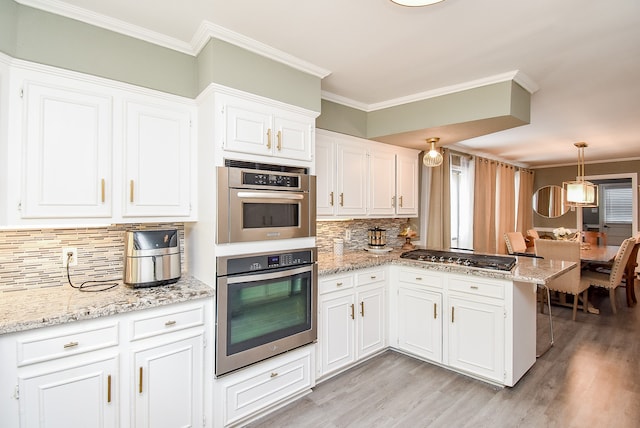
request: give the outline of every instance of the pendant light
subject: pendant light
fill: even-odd
[[[566,201],[566,204],[571,207],[598,207],[598,186],[588,181],[585,181],[584,150],[587,146],[587,144],[583,142],[573,144],[578,148],[578,170],[577,179],[574,181],[563,182],[563,188]]]
[[[443,156],[439,150],[437,150],[435,146],[439,140],[438,136],[433,138],[430,138],[426,140],[430,145],[430,150],[424,155],[423,160],[423,164],[428,167],[436,167],[442,164],[443,160]]]
[[[391,0],[392,2],[403,6],[416,7],[425,6],[441,2],[442,0]]]

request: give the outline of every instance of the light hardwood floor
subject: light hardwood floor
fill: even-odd
[[[285,407],[253,423],[251,427],[339,428],[346,427],[632,427],[640,427],[640,307],[627,308],[623,288],[618,288],[618,315],[612,315],[607,295],[595,292],[590,299],[601,311],[601,315],[578,313],[576,322],[571,321],[571,308],[553,307],[555,344],[513,388],[499,388],[389,350],[344,373],[317,385],[312,393]],[[538,314],[539,346],[547,339],[548,319]]]

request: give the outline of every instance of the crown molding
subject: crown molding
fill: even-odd
[[[138,39],[170,49],[191,55],[194,55],[193,49],[190,44],[175,38],[137,26],[128,23],[118,19],[113,18],[56,0],[14,0],[17,2],[24,5],[83,22],[98,27]]]
[[[284,64],[296,69],[320,78],[323,78],[331,74],[331,71],[312,64],[280,50],[274,48],[263,43],[208,21],[203,21],[192,39],[191,43],[197,55],[206,44],[210,38],[215,38],[229,43],[262,56]]]
[[[513,81],[517,83],[530,93],[535,93],[538,89],[537,84],[525,74],[518,70],[508,72],[454,85],[448,86],[385,101],[371,104],[366,104],[328,92],[322,91],[322,98],[331,101],[350,107],[370,112],[383,109],[397,106],[455,93],[488,85],[508,81]]]

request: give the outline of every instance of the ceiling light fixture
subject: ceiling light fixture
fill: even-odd
[[[439,150],[437,150],[435,146],[439,140],[438,136],[433,138],[430,138],[426,140],[430,145],[430,150],[424,155],[423,160],[424,165],[428,167],[437,167],[443,163],[443,156]]]
[[[415,7],[425,6],[441,2],[442,0],[390,0],[393,2],[402,6]]]
[[[598,207],[598,189],[597,185],[585,180],[584,149],[588,145],[583,142],[573,144],[578,148],[578,170],[577,179],[574,181],[563,182],[563,187],[567,205],[573,207]]]

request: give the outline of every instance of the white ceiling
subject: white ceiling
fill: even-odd
[[[198,32],[204,23],[213,23],[331,72],[322,82],[322,88],[329,98],[339,97],[360,108],[373,109],[413,95],[459,87],[513,71],[523,73],[539,88],[532,96],[531,124],[458,142],[442,141],[468,150],[530,166],[540,166],[575,163],[577,156],[574,142],[585,141],[590,145],[585,151],[586,162],[640,157],[640,2],[636,0],[585,1],[581,0],[447,0],[427,7],[411,8],[399,6],[388,0],[109,0],[16,0],[21,3],[80,17],[109,17],[114,25],[126,23],[164,36],[167,40],[195,48]],[[405,143],[419,147],[423,142],[416,140]]]

